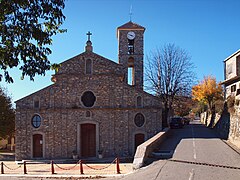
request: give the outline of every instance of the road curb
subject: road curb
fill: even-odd
[[[48,179],[57,178],[77,178],[90,179],[88,178],[92,179],[107,178],[122,178],[127,175],[132,174],[130,173],[126,174],[112,175],[30,175],[16,174],[18,175],[14,174],[1,174],[0,177],[1,180],[1,177],[9,177],[26,178],[50,178]]]
[[[238,148],[228,140],[221,139],[222,141],[232,149],[237,153],[240,155],[240,149]]]

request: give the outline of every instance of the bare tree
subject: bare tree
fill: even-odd
[[[191,96],[191,89],[195,78],[194,67],[190,57],[186,51],[178,47],[173,44],[166,44],[162,49],[158,49],[149,56],[147,58],[147,64],[145,72],[148,84],[147,87],[151,89],[148,89],[152,91],[158,96],[161,97],[164,105],[163,127],[168,127],[168,121],[169,113],[172,109],[173,102],[176,96]]]

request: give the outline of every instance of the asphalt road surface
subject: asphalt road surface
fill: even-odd
[[[166,159],[157,160],[150,165],[146,167],[140,169],[135,172],[120,179],[123,180],[240,180],[240,155],[232,149],[230,147],[217,137],[213,130],[209,129],[202,125],[199,121],[195,120],[190,125],[186,125],[183,129],[173,129],[172,133],[168,139],[161,145],[160,150],[163,152],[172,152],[173,154]]]

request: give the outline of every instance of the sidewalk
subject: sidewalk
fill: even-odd
[[[83,174],[81,174],[80,168],[80,164],[78,163],[73,164],[63,163],[60,164],[54,163],[54,174],[52,174],[52,170],[51,165],[50,163],[42,163],[38,164],[30,163],[26,162],[26,168],[27,174],[24,174],[24,165],[22,164],[18,165],[13,161],[0,161],[4,163],[4,174],[0,174],[0,180],[2,176],[3,177],[33,177],[41,178],[40,177],[46,178],[63,177],[105,177],[122,176],[130,173],[133,172],[132,165],[132,163],[121,163],[119,164],[120,170],[120,174],[117,174],[117,166],[115,162],[113,163],[83,163]]]

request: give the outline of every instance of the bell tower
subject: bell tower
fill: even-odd
[[[143,50],[144,39],[143,39],[145,28],[131,21],[129,21],[129,22],[117,28],[118,48],[118,52],[119,64],[122,64],[124,68],[125,79],[125,82],[142,90],[143,90],[143,58],[144,54],[143,53],[144,48]]]

